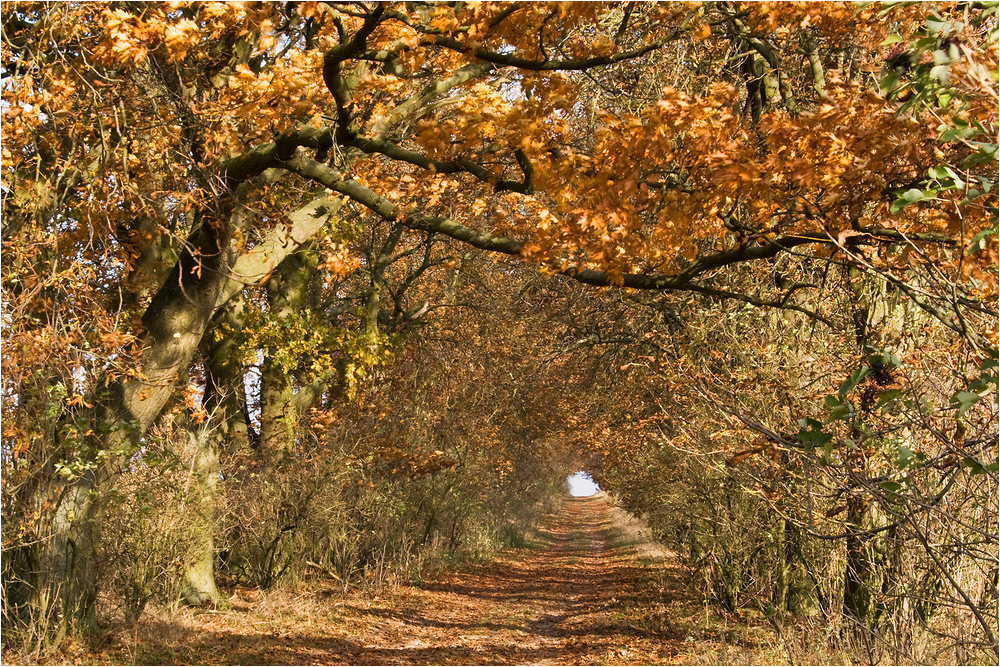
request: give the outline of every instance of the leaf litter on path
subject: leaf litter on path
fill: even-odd
[[[540,531],[543,543],[506,552],[488,563],[468,564],[443,571],[432,580],[375,594],[316,586],[259,596],[234,594],[235,608],[230,611],[183,610],[144,619],[120,644],[122,650],[84,656],[81,662],[121,662],[143,664],[352,664],[401,665],[430,664],[542,664],[678,664],[702,662],[707,655],[727,658],[729,636],[692,596],[685,570],[671,558],[651,558],[628,539],[628,530],[603,494],[586,498],[568,498]]]

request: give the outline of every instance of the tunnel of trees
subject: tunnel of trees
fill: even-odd
[[[268,589],[318,570],[349,583],[517,542],[565,489],[566,475],[583,469],[684,561],[706,601],[727,609],[761,608],[773,618],[807,617],[919,660],[995,661],[997,640],[997,3],[426,3],[296,2],[38,3],[4,3],[2,18],[3,144],[2,611],[4,642],[53,643],[114,617],[137,620],[152,601],[211,605],[232,582]]]

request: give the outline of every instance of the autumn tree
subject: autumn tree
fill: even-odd
[[[469,247],[515,258],[583,285],[698,294],[798,313],[825,326],[836,322],[821,266],[843,276],[857,312],[873,313],[871,296],[890,290],[944,328],[981,374],[951,394],[961,415],[988,397],[996,342],[996,68],[988,53],[996,38],[996,5],[989,3],[859,7],[844,4],[414,3],[124,3],[10,3],[3,8],[4,455],[5,616],[30,621],[41,613],[91,624],[97,587],[93,562],[103,523],[101,496],[149,447],[150,434],[169,420],[200,477],[199,514],[211,520],[219,453],[234,441],[256,442],[273,461],[293,447],[306,396],[331,409],[354,369],[370,368],[388,357],[385,334],[422,314],[423,301],[408,301],[409,276],[448,275],[420,267]],[[800,281],[774,268],[773,283],[725,281],[747,267],[782,267],[800,262],[807,266]],[[247,397],[243,376],[257,351],[263,354],[260,398]],[[212,540],[205,539],[194,571],[211,598]],[[801,440],[859,426],[837,418],[829,428],[805,427]],[[328,310],[350,292],[358,296],[356,317]],[[387,273],[400,253],[407,253],[407,272]],[[869,371],[835,397],[841,402],[875,371]],[[258,425],[247,414],[256,399],[262,414]]]

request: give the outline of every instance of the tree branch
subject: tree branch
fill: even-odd
[[[381,139],[389,129],[405,118],[411,121],[418,119],[414,112],[449,90],[466,82],[494,70],[494,65],[486,63],[472,63],[457,69],[452,76],[435,82],[401,103],[389,113],[381,117],[374,125],[371,132],[374,139]]]
[[[724,299],[731,299],[740,301],[760,307],[769,307],[799,312],[810,318],[821,322],[831,329],[835,329],[833,322],[826,317],[801,306],[787,303],[787,296],[779,301],[768,301],[749,295],[697,285],[689,285],[685,289],[711,296],[715,296]]]
[[[520,255],[524,246],[523,241],[476,230],[448,218],[407,213],[385,198],[351,179],[343,179],[337,171],[302,155],[281,163],[280,166],[344,195],[390,221],[399,221],[410,229],[438,233],[480,249],[510,255]],[[597,286],[620,286],[634,289],[655,290],[699,290],[704,289],[689,283],[693,278],[710,270],[733,264],[770,258],[799,245],[816,243],[833,244],[833,240],[827,234],[802,234],[780,238],[755,247],[744,246],[696,259],[680,272],[672,275],[622,274],[620,279],[605,271],[567,267],[556,272],[585,284]]]
[[[617,54],[578,59],[548,60],[531,60],[511,54],[503,54],[487,50],[483,47],[473,49],[455,39],[441,35],[434,35],[425,40],[428,45],[436,45],[462,53],[470,54],[479,59],[500,66],[509,66],[532,71],[580,71],[617,63],[639,57],[661,48],[678,37],[682,30],[675,30],[670,36],[639,48]]]
[[[362,26],[350,41],[341,43],[330,49],[324,55],[323,68],[323,76],[324,82],[333,96],[337,109],[338,135],[349,135],[351,131],[349,106],[352,98],[350,88],[341,71],[341,63],[346,60],[362,53],[365,49],[367,39],[379,24],[385,11],[385,5],[377,4],[366,16]]]

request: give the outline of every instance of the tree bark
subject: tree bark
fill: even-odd
[[[293,448],[298,414],[293,388],[293,369],[277,361],[275,354],[265,354],[261,377],[261,441],[262,455],[266,464],[273,465],[288,455]],[[269,308],[268,317],[275,322],[291,317],[301,309],[308,284],[318,265],[318,254],[308,246],[286,258],[278,267],[267,283],[267,293]]]
[[[883,565],[876,552],[880,537],[868,535],[867,531],[875,525],[874,506],[861,497],[848,497],[845,528],[848,535],[845,539],[846,557],[844,580],[843,613],[847,616],[856,620],[856,631],[867,632],[874,628],[877,616],[875,603],[875,592],[880,590],[883,574]],[[852,316],[855,341],[860,351],[864,352],[872,336],[871,315],[873,298],[871,286],[861,272],[854,268],[848,268],[847,273],[852,299]],[[862,459],[847,463],[853,467],[847,478],[865,479],[869,474],[867,460]]]
[[[112,432],[102,441],[94,438],[94,452],[104,452],[103,462],[67,487],[58,504],[52,539],[46,546],[42,559],[42,580],[49,596],[60,600],[64,621],[89,630],[94,629],[97,588],[96,561],[100,507],[98,492],[101,483],[128,462],[131,445],[152,426],[178,388],[180,378],[197,353],[213,315],[246,285],[259,284],[282,260],[315,235],[338,209],[341,201],[321,195],[289,216],[291,224],[278,226],[254,248],[229,263],[230,251],[220,247],[223,241],[207,220],[194,232],[186,249],[147,309],[142,320],[148,332],[141,341],[137,376],[111,383],[109,397],[98,407],[98,421],[109,424]],[[208,438],[193,441],[204,449],[190,453],[204,486],[202,500],[209,503],[217,476],[217,453]],[[215,477],[208,471],[215,466]]]
[[[793,562],[790,556],[790,546],[787,541],[787,521],[780,515],[776,520],[774,528],[775,544],[776,579],[773,600],[774,607],[779,614],[783,614],[789,611],[790,587],[789,581]]]
[[[237,295],[218,312],[211,323],[205,353],[206,357],[205,370],[206,378],[203,404],[208,415],[215,425],[211,435],[219,452],[225,449],[234,452],[248,449],[256,437],[248,423],[247,412],[244,365],[237,355],[237,346],[245,324],[244,301],[243,295]]]
[[[206,378],[203,406],[208,416],[207,424],[189,429],[187,455],[192,476],[192,513],[189,527],[193,544],[192,554],[184,574],[181,597],[187,604],[194,605],[217,602],[219,596],[214,577],[216,516],[216,489],[220,474],[219,456],[223,449],[239,450],[248,448],[250,440],[249,428],[245,416],[246,411],[243,367],[236,355],[238,333],[243,327],[243,298],[238,295],[221,309],[212,320],[206,352],[205,369]]]
[[[191,459],[192,478],[189,502],[191,507],[189,528],[195,547],[192,558],[185,571],[184,584],[181,595],[183,600],[191,606],[217,602],[219,596],[214,577],[214,548],[216,488],[218,482],[219,460],[213,437],[208,427],[189,431],[186,455]]]
[[[56,630],[60,635],[73,627],[88,633],[96,628],[96,606],[97,584],[96,550],[98,541],[99,511],[98,503],[93,502],[96,472],[88,469],[76,483],[66,488],[58,506],[52,525],[52,539],[47,545],[41,560],[38,584],[34,590],[35,611],[50,614],[53,621],[58,621]]]
[[[877,573],[870,551],[868,540],[860,536],[851,534],[846,539],[846,562],[844,580],[843,610],[846,615],[854,619],[861,628],[870,628],[873,617],[873,591],[877,589],[876,583]],[[866,527],[867,505],[856,498],[848,502],[847,528],[851,533],[861,533]]]

